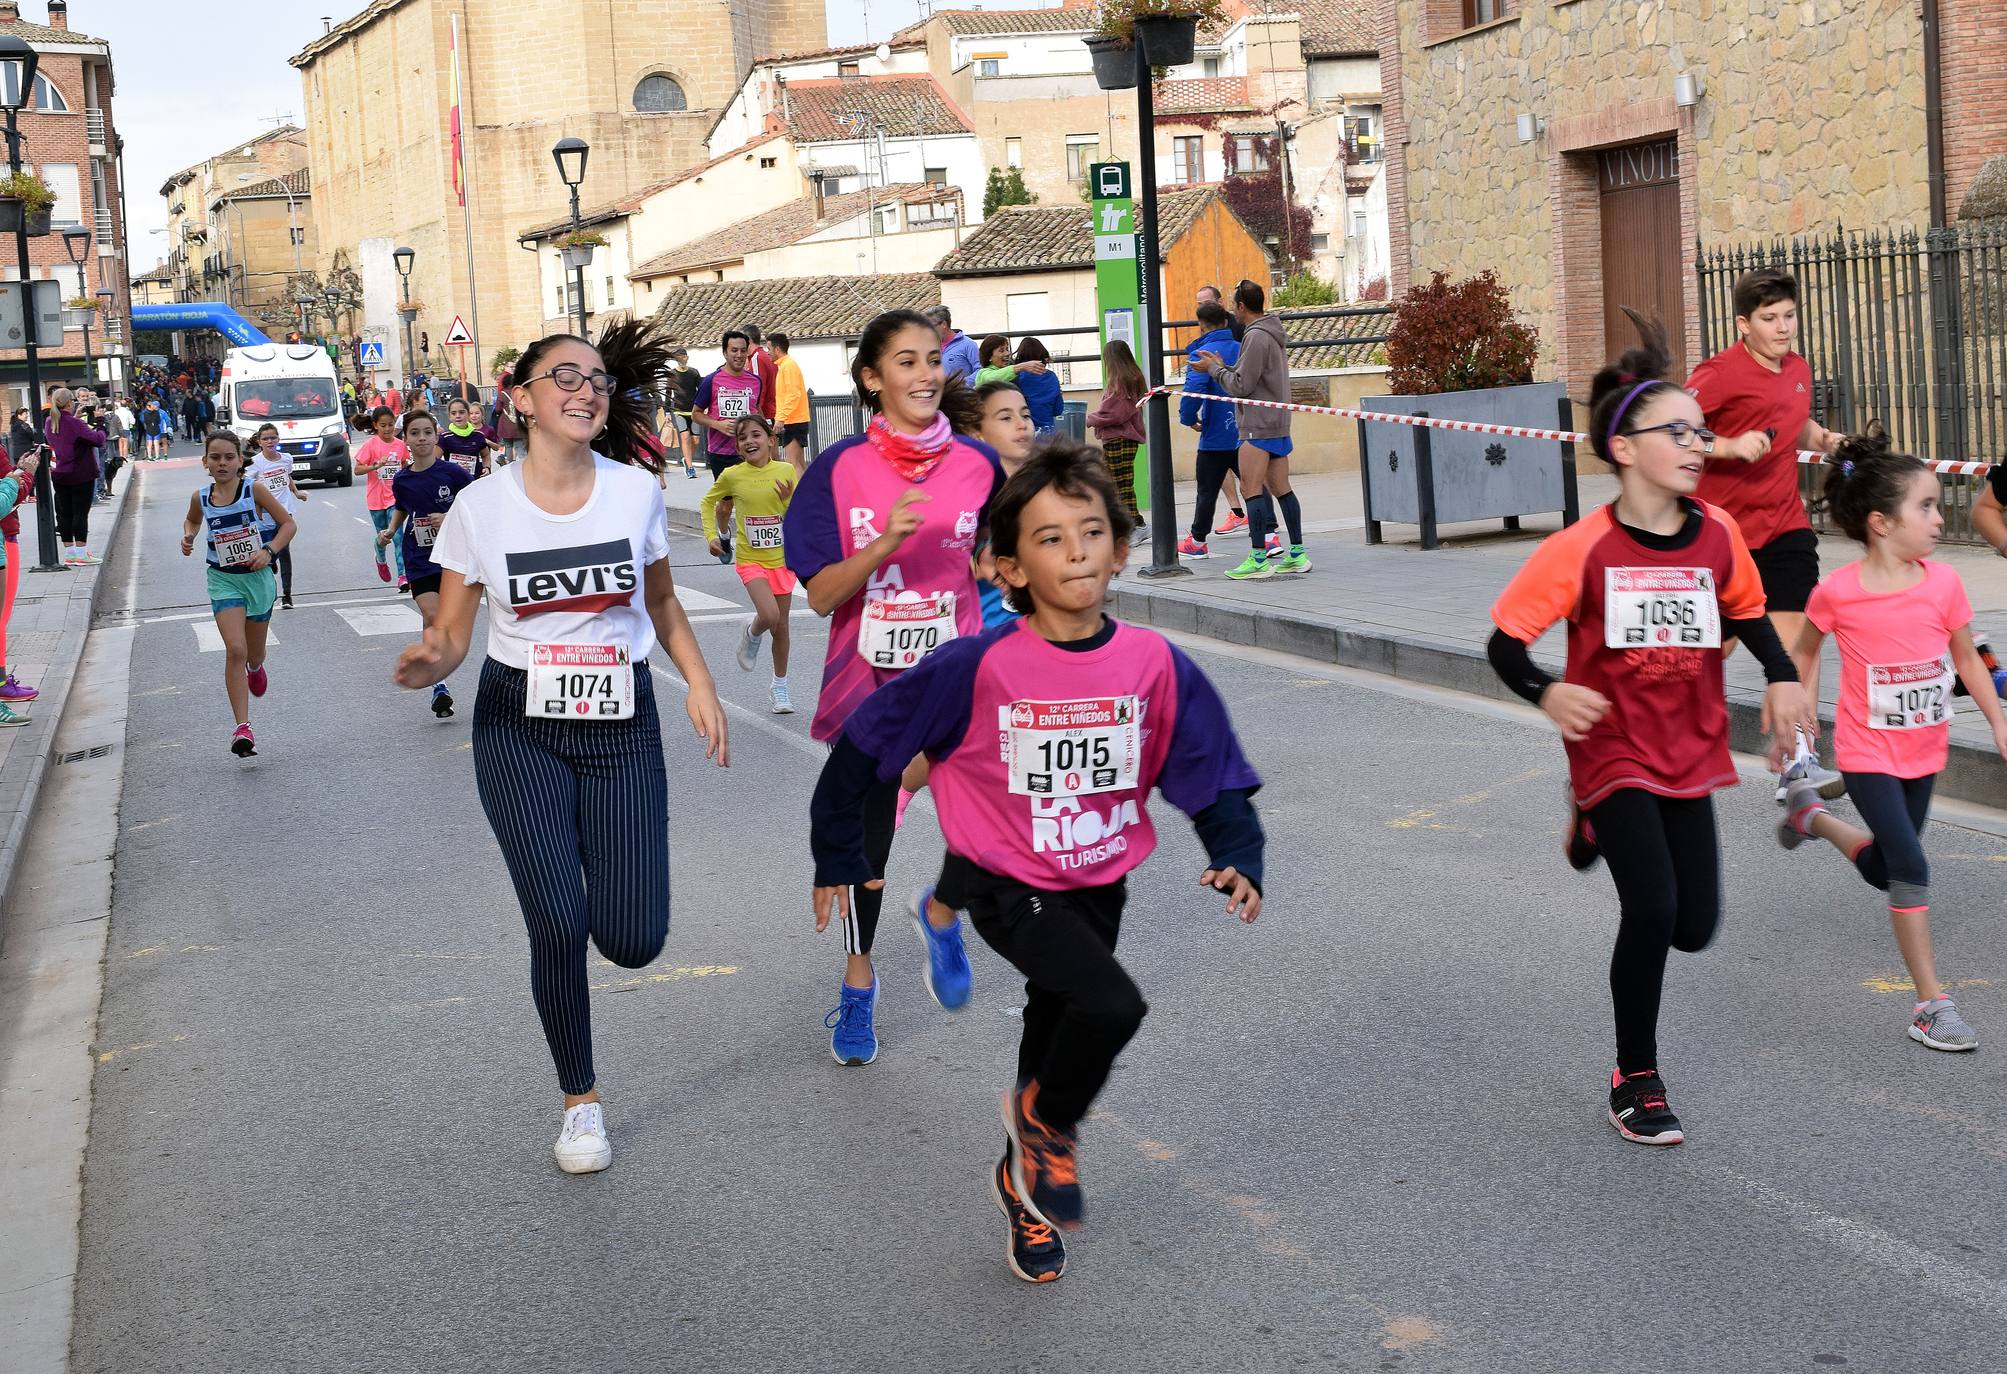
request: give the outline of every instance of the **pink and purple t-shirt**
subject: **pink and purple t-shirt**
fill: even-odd
[[[1882,773],[1904,779],[1934,775],[1946,766],[1954,668],[1950,652],[1951,634],[1972,621],[1972,610],[1958,574],[1946,564],[1924,560],[1922,581],[1902,591],[1875,594],[1862,587],[1860,561],[1840,568],[1818,583],[1807,604],[1806,617],[1820,632],[1835,635],[1842,665],[1835,733],[1835,760],[1843,771]]]
[[[737,375],[722,367],[703,379],[694,395],[694,408],[705,410],[712,418],[729,426],[735,421],[761,412],[760,402],[764,392],[764,385],[758,373],[750,367]],[[708,454],[737,455],[736,441],[732,433],[706,429]]]
[[[1153,631],[1116,622],[1106,641],[1087,649],[1056,646],[1020,620],[947,645],[860,706],[844,727],[845,738],[878,762],[881,780],[890,781],[915,755],[926,753],[940,822],[949,850],[996,874],[1047,891],[1108,885],[1140,865],[1155,848],[1155,832],[1146,804],[1152,789],[1194,818],[1231,789],[1257,790],[1261,780],[1246,760],[1219,694],[1195,663]]]
[[[942,593],[951,594],[955,637],[970,637],[982,629],[982,612],[971,561],[978,530],[986,526],[990,501],[1003,479],[998,459],[986,447],[957,436],[938,464],[917,484],[904,479],[868,439],[858,435],[830,447],[805,471],[792,497],[782,530],[787,566],[805,583],[821,571],[854,555],[879,537],[898,497],[916,486],[925,493],[921,525],[871,577],[860,594],[836,609],[831,622],[823,683],[810,734],[817,740],[834,740],[851,713],[872,691],[908,669],[873,666],[862,653],[867,602],[885,602],[914,609]]]

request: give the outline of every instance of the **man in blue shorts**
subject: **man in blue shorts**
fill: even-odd
[[[1278,574],[1308,573],[1312,566],[1303,545],[1301,508],[1289,482],[1290,411],[1269,406],[1236,406],[1240,438],[1239,475],[1253,548],[1248,558],[1225,574],[1231,580],[1262,580]],[[1290,385],[1284,332],[1279,318],[1265,312],[1265,291],[1253,281],[1242,281],[1234,292],[1234,315],[1243,327],[1240,355],[1230,366],[1215,351],[1203,350],[1189,362],[1191,367],[1212,377],[1227,394],[1246,400],[1289,402]],[[1290,543],[1285,553],[1273,537],[1279,509]]]

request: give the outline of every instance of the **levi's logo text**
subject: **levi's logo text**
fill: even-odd
[[[593,545],[506,554],[507,592],[509,603],[520,617],[558,611],[595,614],[629,601],[640,583],[631,541],[620,539]]]

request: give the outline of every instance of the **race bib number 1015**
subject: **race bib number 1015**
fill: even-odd
[[[1137,784],[1140,750],[1140,704],[1134,695],[1114,698],[1073,701],[1018,701],[1000,709],[1010,793],[1041,797],[1072,797],[1133,789]]]

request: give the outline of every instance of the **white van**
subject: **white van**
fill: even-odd
[[[350,487],[353,477],[348,428],[336,367],[325,349],[316,345],[271,343],[228,350],[221,369],[217,416],[247,442],[265,422],[278,426],[280,451],[292,459],[296,480],[314,479]]]

